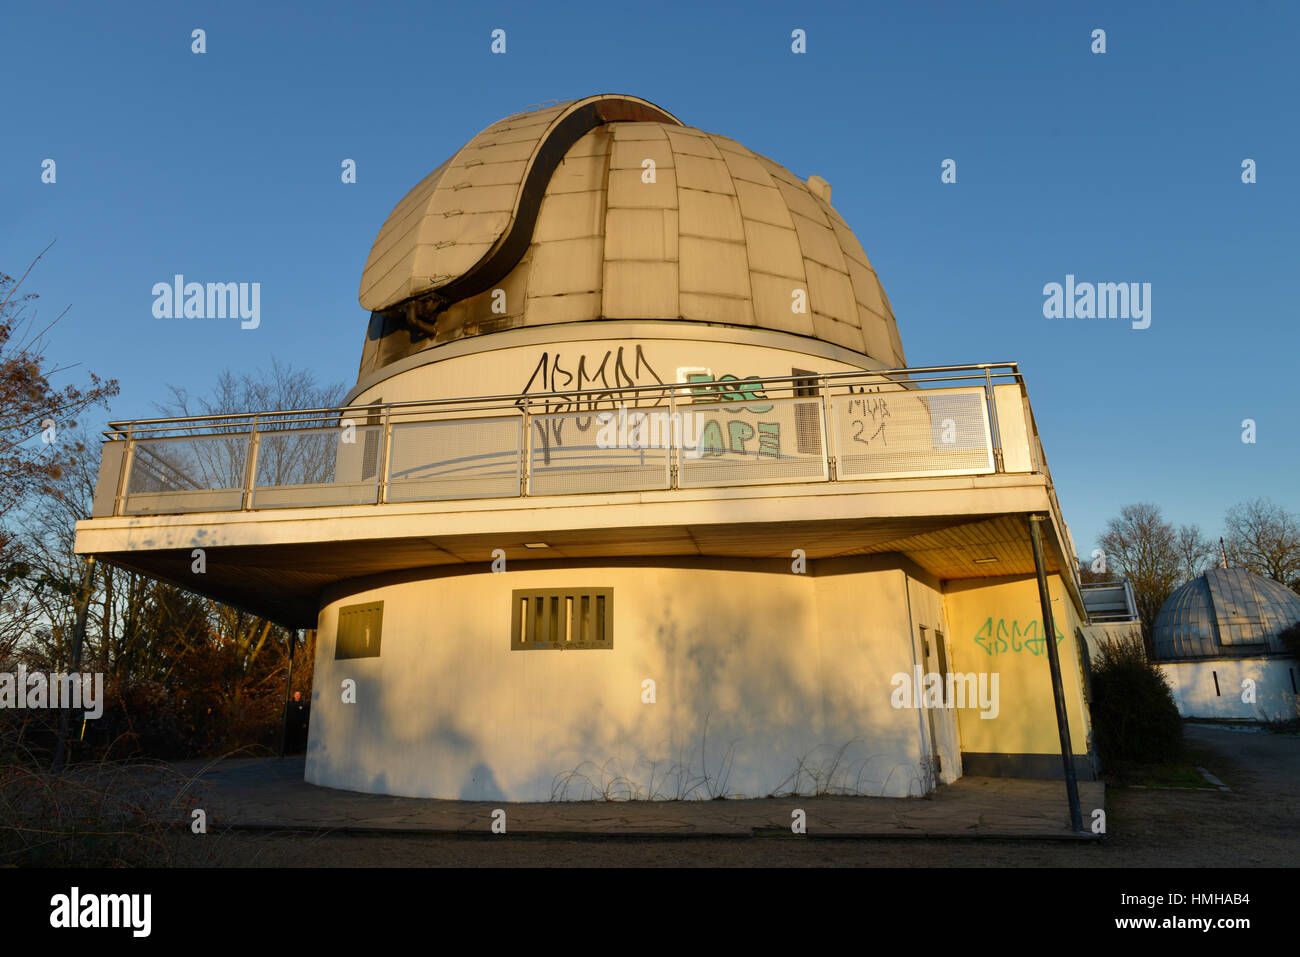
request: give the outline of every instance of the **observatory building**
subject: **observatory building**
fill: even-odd
[[[1074,558],[1020,370],[1013,362],[909,369],[892,307],[858,238],[833,207],[827,181],[802,177],[731,139],[689,126],[636,96],[600,95],[507,117],[477,134],[402,198],[377,234],[361,277],[360,304],[371,313],[356,385],[340,410],[255,410],[218,420],[146,420],[111,425],[92,519],[78,525],[77,550],[199,591],[317,637],[307,780],[331,787],[411,796],[484,800],[753,797],[820,793],[919,796],[966,773],[1060,778],[1064,773],[1050,661],[1055,648],[1074,771],[1094,778],[1082,640],[1089,625]],[[1045,629],[1039,583],[1046,589],[1053,625]],[[204,549],[207,571],[193,574],[193,550]]]
[[[1186,718],[1268,721],[1295,717],[1300,665],[1279,639],[1279,632],[1300,621],[1300,596],[1281,584],[1241,568],[1213,568],[1174,591],[1161,608],[1154,623],[1153,640],[1156,657],[1171,686],[1180,714]]]

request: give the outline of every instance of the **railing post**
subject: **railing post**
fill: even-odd
[[[679,483],[682,449],[685,433],[685,425],[684,418],[677,418],[676,394],[677,390],[675,384],[669,387],[669,423],[670,443],[672,447],[669,458],[669,489],[675,489],[679,487]],[[683,416],[690,413],[682,413]]]
[[[821,423],[824,452],[827,458],[828,480],[832,482],[837,481],[837,462],[831,446],[831,435],[835,434],[838,443],[838,432],[832,430],[832,423],[834,419],[833,408],[828,395],[829,385],[825,377],[819,377],[818,382],[818,390],[822,413],[821,418]]]
[[[529,493],[531,454],[532,445],[531,426],[531,414],[529,410],[529,401],[526,396],[523,400],[522,412],[523,420],[523,440],[521,444],[519,465],[520,473],[520,496],[527,497]]]
[[[125,514],[125,508],[130,472],[133,462],[135,440],[134,439],[134,423],[128,425],[126,442],[126,446],[119,472],[118,482],[115,496],[113,514],[116,516]]]
[[[253,415],[247,453],[241,505],[241,510],[251,510],[256,479],[259,441],[257,429],[258,415]]]
[[[995,471],[999,473],[1004,472],[1004,460],[997,415],[996,398],[989,368],[985,366],[986,388],[986,399],[988,407],[991,432],[990,438],[993,445],[993,451]]]
[[[391,416],[391,405],[384,406],[379,454],[380,458],[377,468],[377,477],[378,485],[377,500],[378,504],[386,504],[387,500],[389,471],[391,459],[391,443],[392,439]]]

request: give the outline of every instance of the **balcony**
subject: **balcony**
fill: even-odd
[[[1007,365],[720,381],[556,393],[110,423],[95,501],[94,517],[613,492],[1045,471],[1019,370]]]
[[[964,524],[1001,551],[1000,567],[977,568],[979,549],[968,543],[962,565],[921,563],[939,577],[1033,571],[1020,523],[991,524],[1016,513],[1048,513],[1056,530],[1056,563],[1073,581],[1074,559],[1019,368],[1009,363],[805,376],[714,380],[648,386],[110,423],[90,521],[79,523],[77,550],[194,587],[184,570],[191,547],[215,548],[282,588],[302,593],[294,618],[306,616],[307,595],[350,575],[479,560],[498,543],[508,551],[530,541],[550,543],[549,557],[718,554],[788,556],[792,542],[813,557],[877,551]],[[229,601],[251,586],[223,564],[229,585],[223,592],[211,576],[202,588]]]

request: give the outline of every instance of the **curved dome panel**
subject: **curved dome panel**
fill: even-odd
[[[377,236],[362,276],[359,298],[362,307],[377,312],[415,296],[441,290],[481,265],[491,253],[506,245],[513,227],[530,232],[536,204],[525,203],[529,189],[540,194],[559,159],[577,138],[597,124],[629,119],[656,119],[678,124],[675,118],[640,98],[601,95],[586,98],[539,111],[512,115],[488,127],[418,184],[396,206]]]
[[[363,276],[361,302],[375,313],[361,373],[442,342],[514,328],[604,319],[680,320],[768,329],[822,340],[877,360],[885,368],[907,364],[892,309],[874,269],[851,229],[830,204],[830,185],[815,175],[805,182],[780,165],[728,138],[688,127],[642,99],[597,96],[532,114],[515,115],[489,128],[408,194],[381,230]]]
[[[1240,568],[1214,568],[1174,591],[1161,608],[1153,629],[1154,648],[1160,660],[1241,656],[1280,653],[1285,650],[1277,639],[1278,632],[1300,620],[1300,597],[1283,585]]]

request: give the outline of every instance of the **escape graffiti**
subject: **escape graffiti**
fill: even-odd
[[[1019,619],[1012,619],[1009,626],[1006,619],[1000,617],[995,623],[991,615],[980,628],[974,637],[974,642],[984,649],[990,656],[1005,653],[1009,650],[1016,653],[1028,650],[1035,656],[1041,655],[1045,649],[1045,642],[1041,634],[1044,630],[1038,620],[1029,620],[1022,629]],[[1056,634],[1056,642],[1058,647],[1063,640],[1063,635],[1058,630]]]

